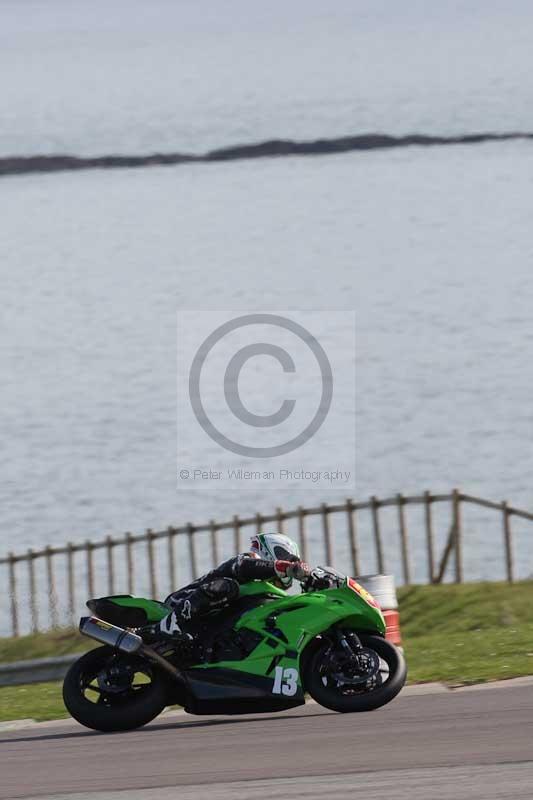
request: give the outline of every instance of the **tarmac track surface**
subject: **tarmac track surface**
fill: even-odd
[[[338,715],[314,704],[274,715],[249,715],[242,717],[194,717],[183,714],[166,714],[144,729],[124,734],[97,734],[69,722],[0,734],[0,798],[56,798],[82,800],[187,800],[202,798],[213,800],[321,798],[333,796],[341,800],[357,794],[365,800],[404,798],[411,800],[484,800],[533,798],[533,684],[412,694],[410,690],[380,711],[358,715]]]

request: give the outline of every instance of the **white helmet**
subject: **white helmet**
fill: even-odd
[[[300,561],[300,555],[298,545],[291,539],[285,535],[272,533],[260,534],[251,537],[250,551],[265,560],[270,561],[282,560],[285,561]],[[292,584],[292,578],[286,577],[279,577],[283,586],[288,587]]]

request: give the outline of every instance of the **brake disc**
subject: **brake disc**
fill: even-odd
[[[338,685],[356,685],[365,684],[374,679],[378,674],[380,670],[380,658],[376,652],[368,648],[362,648],[347,665],[349,669],[343,668],[342,670],[331,673],[331,678],[336,681]]]

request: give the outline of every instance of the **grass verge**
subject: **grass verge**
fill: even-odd
[[[76,652],[82,652],[92,648],[95,644],[89,639],[80,635],[77,631],[65,628],[44,633],[40,633],[14,638],[0,638],[0,663],[10,663],[15,661],[50,657],[57,657]]]
[[[530,619],[530,610],[533,597],[533,582],[527,581],[511,585],[504,583],[476,583],[460,585],[419,586],[399,591],[402,632],[409,669],[410,682],[441,681],[453,686],[521,676],[533,674],[533,623]]]
[[[529,621],[533,592],[533,582],[523,582],[515,584],[492,583],[434,586],[419,586],[399,590],[402,633],[408,666],[410,683],[441,681],[451,685],[468,684],[533,674],[533,622]],[[40,720],[59,718],[67,716],[61,700],[61,685],[53,683],[0,688],[0,721],[28,717]],[[0,662],[65,654],[85,650],[92,646],[90,641],[71,631],[60,630],[54,632],[11,639],[0,639]]]
[[[61,683],[39,683],[21,686],[0,687],[0,722],[9,720],[30,718],[39,721],[65,718],[69,716],[62,702],[61,689]]]

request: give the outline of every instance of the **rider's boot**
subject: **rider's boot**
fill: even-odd
[[[181,625],[189,626],[191,621],[209,612],[225,606],[229,600],[239,595],[239,585],[232,579],[223,578],[214,580],[194,590],[183,593],[178,591],[166,600],[173,610],[159,623],[142,629],[142,635],[147,644],[151,641],[168,639],[185,645],[193,642],[194,638],[191,634],[183,630]]]
[[[140,634],[147,645],[157,641],[168,640],[176,644],[184,645],[188,645],[193,642],[194,638],[190,633],[183,631],[177,621],[175,611],[172,611],[158,623],[146,626],[138,630],[139,636]]]

